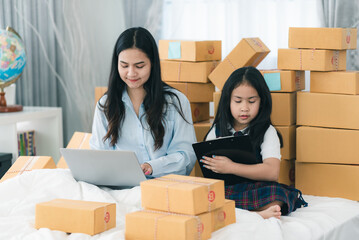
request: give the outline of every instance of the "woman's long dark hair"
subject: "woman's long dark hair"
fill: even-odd
[[[171,91],[171,87],[162,81],[161,77],[160,62],[158,50],[155,40],[149,31],[140,27],[126,29],[118,38],[114,48],[107,93],[107,99],[104,105],[100,105],[104,112],[108,121],[108,131],[102,140],[111,139],[110,143],[113,147],[117,142],[121,134],[121,127],[123,123],[125,115],[125,107],[122,98],[123,92],[126,88],[126,83],[120,77],[118,70],[118,55],[124,50],[132,48],[138,49],[145,53],[151,62],[151,71],[150,76],[144,87],[146,94],[143,102],[146,114],[146,119],[150,128],[151,133],[154,138],[154,145],[155,149],[159,149],[163,144],[163,138],[165,134],[164,124],[165,124],[164,118],[169,102],[167,102],[166,97],[168,94],[172,99],[176,98],[178,102],[178,107],[173,101],[173,104],[184,120],[185,118],[182,109],[180,101],[177,95]]]
[[[270,91],[261,73],[254,67],[244,67],[236,70],[232,73],[224,85],[214,121],[211,130],[215,124],[219,129],[220,137],[231,135],[230,129],[234,126],[234,119],[231,113],[230,107],[231,97],[233,90],[242,84],[247,84],[256,89],[260,98],[260,107],[257,116],[250,122],[248,128],[245,130],[249,133],[254,149],[258,149],[263,141],[265,132],[271,124],[271,120],[270,117],[272,109],[272,101]],[[282,147],[282,138],[278,131],[277,132]]]

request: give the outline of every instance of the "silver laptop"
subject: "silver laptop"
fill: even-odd
[[[131,151],[100,150],[84,149],[79,149],[61,148],[60,151],[71,171],[74,178],[79,181],[82,181],[101,186],[124,187],[131,187],[138,186],[140,182],[146,180],[146,177],[141,168],[135,153]]]

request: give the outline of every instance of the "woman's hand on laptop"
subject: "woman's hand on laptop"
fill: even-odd
[[[145,164],[141,164],[141,167],[145,175],[151,175],[153,170],[152,169],[151,165],[148,163],[143,163]]]

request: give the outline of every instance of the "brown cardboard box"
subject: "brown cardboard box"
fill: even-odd
[[[359,131],[357,130],[310,127],[301,126],[297,130],[297,162],[327,163],[344,164],[359,164],[359,160],[357,156],[359,156],[359,150],[358,146],[359,138]]]
[[[333,197],[338,197],[345,198],[357,201],[359,200],[359,165],[351,165],[329,164],[305,163],[300,162],[296,162],[295,171],[296,171],[295,184],[296,188],[300,189],[303,194],[320,196]]]
[[[224,180],[185,176],[171,174],[162,177],[141,182],[141,193],[142,207],[146,209],[150,209],[162,211],[166,211],[183,214],[196,215],[224,206]]]
[[[214,110],[214,116],[216,116],[219,103],[221,96],[221,91],[217,91],[213,93]]]
[[[279,131],[282,136],[283,140],[283,146],[281,149],[281,153],[282,159],[294,159],[296,156],[296,125],[290,125],[288,126],[275,126],[275,128]]]
[[[219,63],[219,61],[201,62],[193,62],[175,61],[171,61],[161,60],[161,72],[163,81],[182,82],[208,83],[209,81],[208,76]]]
[[[221,41],[190,41],[168,40],[159,40],[159,55],[161,60],[172,60],[191,61],[195,62],[196,61],[204,61],[221,60],[222,56],[221,47]]]
[[[289,40],[288,44],[289,48],[294,48],[327,49],[341,50],[348,49],[356,49],[357,45],[357,28],[309,28],[289,27]]]
[[[295,184],[295,159],[289,159],[291,160],[283,159],[281,160],[279,176],[278,182],[290,186],[294,186]]]
[[[303,90],[305,89],[305,73],[304,71],[282,70],[261,70],[261,72],[269,87],[271,92],[293,92]],[[275,85],[280,85],[280,86],[279,90],[272,90],[271,87],[273,85],[269,84],[271,83]]]
[[[53,230],[63,231],[69,233],[83,233],[91,235],[94,235],[115,227],[116,225],[116,203],[108,203],[87,201],[63,199],[53,199],[55,200],[40,203],[36,205],[35,226],[37,229],[46,228]]]
[[[210,83],[205,83],[207,84],[201,83],[183,83],[171,82],[167,82],[167,84],[178,90],[187,96],[188,100],[192,103],[196,102],[212,102],[213,100],[213,93],[215,90],[214,84]]]
[[[203,177],[203,174],[199,164],[198,161],[196,161],[194,167],[191,172],[189,176],[198,177]]]
[[[264,43],[258,38],[243,38],[227,56],[212,72],[209,76],[209,78],[214,85],[220,90],[222,90],[224,84],[233,71],[239,68],[246,66],[252,66],[256,67],[265,57],[270,51]]]
[[[89,141],[92,135],[91,133],[77,132],[75,132],[69,142],[66,148],[77,149],[90,149]],[[62,156],[57,164],[57,168],[68,168],[68,166],[64,158]]]
[[[226,226],[236,222],[235,209],[235,202],[236,201],[232,200],[225,199],[224,206],[211,211],[212,231],[213,232],[218,230]]]
[[[203,240],[211,238],[211,216],[208,212],[195,216],[156,211],[143,210],[127,214],[126,216],[125,233],[125,240],[154,240],[152,239],[160,240],[195,240],[199,239]]]
[[[190,103],[190,105],[192,113],[192,117],[193,123],[199,122],[202,121],[209,120],[210,116],[209,115],[209,102],[205,103]]]
[[[298,92],[297,117],[297,125],[317,126],[322,127],[336,128],[359,129],[359,95],[353,95],[329,94],[320,93]]]
[[[95,87],[95,107],[96,105],[99,100],[104,94],[105,92],[106,94],[107,88],[108,87]]]
[[[337,51],[331,50],[325,50],[303,49],[278,49],[278,69],[297,70],[323,71],[329,71],[346,70],[346,51],[344,50]]]
[[[325,72],[315,72],[311,71],[310,74],[310,92],[325,93],[350,94],[354,94],[355,95],[359,94],[359,71],[347,71]]]
[[[210,118],[208,121],[204,121],[196,123],[194,123],[194,127],[197,141],[200,142],[204,140],[204,138],[210,129],[213,123],[214,118]]]
[[[6,180],[22,174],[29,171],[37,169],[55,169],[56,165],[51,156],[20,156],[8,170],[5,174],[1,179],[0,182],[2,182]]]
[[[271,120],[273,125],[292,125],[296,124],[296,92],[292,92],[294,93],[271,93],[272,99],[272,107]]]

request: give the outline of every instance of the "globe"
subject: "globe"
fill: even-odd
[[[0,112],[13,112],[22,110],[22,106],[18,105],[8,106],[6,104],[4,88],[8,86],[18,80],[21,75],[24,68],[26,64],[26,56],[25,51],[24,44],[20,37],[16,32],[16,31],[9,27],[7,27],[6,30],[0,29]]]

